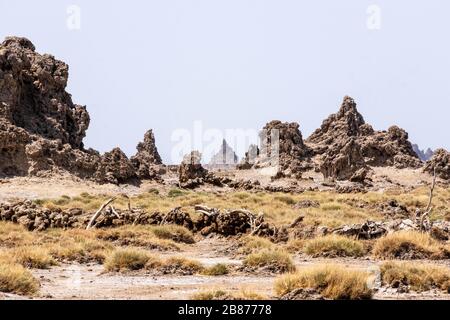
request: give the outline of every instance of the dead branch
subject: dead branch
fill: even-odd
[[[428,204],[426,208],[424,213],[421,215],[420,220],[420,226],[421,230],[426,230],[426,228],[424,224],[425,220],[427,220],[429,219],[429,215],[431,212],[433,208],[432,205],[433,194],[436,182],[436,168],[434,168],[433,178],[432,183],[430,189],[429,199]]]
[[[128,204],[128,210],[131,212],[133,212],[131,205],[131,199],[127,194],[123,193],[121,193],[120,196],[128,200],[127,206]]]
[[[138,215],[133,222],[132,226],[133,224],[133,226],[137,224],[139,221],[141,217],[144,213],[142,210]]]
[[[304,220],[304,216],[302,215],[298,216],[289,226],[289,228],[293,228],[295,227]]]
[[[210,208],[206,206],[198,205],[197,204],[194,208],[196,212],[197,212],[201,213],[209,217],[214,217],[218,215],[219,215],[220,211],[218,209],[214,208]]]
[[[116,200],[116,197],[113,197],[105,202],[92,217],[89,222],[86,228],[86,230],[91,228],[94,224],[97,219],[101,214],[106,207],[111,203]]]
[[[113,206],[110,206],[110,208],[114,215],[119,219],[120,219],[120,216]]]

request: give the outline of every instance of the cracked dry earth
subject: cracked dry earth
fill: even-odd
[[[101,264],[66,264],[46,270],[33,270],[33,275],[41,281],[40,294],[36,299],[148,299],[154,300],[161,299],[178,300],[189,299],[196,293],[203,291],[216,290],[223,290],[231,293],[248,290],[264,296],[270,299],[276,299],[273,289],[274,280],[278,275],[264,272],[260,273],[247,273],[239,272],[221,276],[188,275],[190,276],[170,275],[157,276],[140,273],[105,273]],[[231,253],[233,245],[229,240],[222,238],[208,238],[200,241],[179,252],[158,254],[165,256],[187,256],[197,260],[206,266],[222,263],[233,265],[239,265],[243,263]],[[325,263],[333,264],[337,263],[342,264],[349,268],[368,271],[374,274],[373,280],[376,288],[377,284],[376,275],[380,262],[369,258],[313,258],[297,254],[294,258],[297,269]],[[373,299],[438,299],[450,300],[450,296],[439,291],[435,290],[419,293],[412,292],[406,293],[398,293],[395,289],[381,288],[376,290]],[[450,267],[450,260],[436,261],[420,261]]]

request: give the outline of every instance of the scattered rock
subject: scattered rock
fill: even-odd
[[[362,224],[355,224],[347,226],[343,226],[335,229],[330,232],[333,234],[355,237],[358,239],[373,239],[378,238],[384,235],[388,232],[387,228],[380,222],[368,221]]]
[[[293,206],[294,209],[298,209],[311,208],[311,207],[316,208],[320,207],[320,203],[318,201],[312,200],[302,200],[298,202]]]
[[[429,173],[433,175],[436,169],[436,175],[441,178],[445,180],[450,180],[450,153],[444,149],[438,149],[430,160],[426,162],[425,166],[424,171]]]
[[[308,289],[301,288],[297,288],[284,295],[280,297],[280,300],[325,300],[317,290],[312,288]]]

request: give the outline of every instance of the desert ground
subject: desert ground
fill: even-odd
[[[315,179],[296,180],[301,187],[318,187],[300,193],[256,191],[206,186],[193,190],[179,189],[175,175],[166,174],[164,184],[147,181],[138,186],[122,185],[99,185],[66,175],[43,178],[5,178],[0,183],[0,202],[13,203],[28,200],[37,207],[65,211],[79,208],[89,219],[105,201],[116,196],[113,209],[121,215],[128,210],[163,213],[179,208],[194,220],[201,216],[194,208],[199,205],[221,210],[242,209],[263,214],[267,222],[279,228],[290,225],[300,216],[304,217],[300,223],[287,229],[287,236],[280,238],[252,235],[248,232],[228,235],[221,232],[202,233],[178,224],[128,224],[118,219],[111,224],[86,230],[85,226],[28,231],[26,226],[9,221],[0,222],[1,297],[5,299],[367,299],[450,299],[450,245],[447,240],[437,239],[430,234],[407,228],[372,239],[360,239],[356,236],[340,235],[331,231],[342,227],[373,221],[392,221],[411,218],[417,208],[427,207],[431,177],[416,170],[396,170],[387,183],[382,179],[390,169],[375,167],[374,185],[368,192],[340,193],[317,175]],[[434,192],[432,221],[450,218],[450,188],[439,180]],[[259,170],[228,170],[216,174],[249,179],[260,176],[263,183],[270,183]],[[276,181],[278,185],[293,185],[289,178]]]
[[[443,149],[423,151],[410,141],[407,131],[394,124],[385,130],[377,130],[365,121],[352,97],[344,96],[341,105],[308,137],[304,139],[299,123],[271,120],[258,132],[259,142],[248,146],[248,151],[238,156],[225,138],[210,159],[188,146],[181,163],[167,164],[159,154],[154,129],[148,129],[130,157],[118,147],[103,153],[84,145],[91,118],[86,106],[74,103],[66,90],[70,66],[51,55],[38,53],[34,44],[27,38],[10,36],[0,44],[0,298],[9,299],[396,299],[448,299],[450,290],[450,152]]]

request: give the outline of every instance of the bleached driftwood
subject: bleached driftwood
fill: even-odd
[[[116,197],[114,197],[108,200],[103,204],[102,205],[92,217],[89,222],[86,228],[86,229],[90,229],[94,224],[97,219],[102,213],[105,208],[114,201],[116,200]]]
[[[423,214],[422,213],[420,217],[419,228],[424,231],[425,231],[429,228],[426,227],[430,224],[426,222],[427,226],[425,224],[426,221],[429,222],[429,216],[433,208],[432,205],[433,194],[436,182],[436,168],[434,168],[432,184],[431,183],[429,198],[428,204]]]

